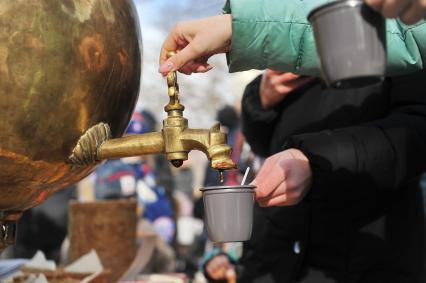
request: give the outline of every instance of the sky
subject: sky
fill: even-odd
[[[162,21],[168,18],[172,21],[176,21],[185,20],[209,16],[220,14],[226,0],[134,0],[139,13],[141,22],[143,26],[147,24],[149,25],[158,24],[158,21]]]
[[[158,74],[158,58],[162,42],[171,28],[179,21],[188,20],[220,14],[226,0],[134,0],[138,11],[141,27],[143,46],[143,65],[141,89],[137,110],[146,109],[152,112],[160,122],[165,117],[164,106],[168,101],[166,81]],[[208,61],[215,66],[213,70],[205,74],[197,74],[189,76],[178,74],[178,82],[180,86],[180,95],[182,104],[186,107],[184,114],[188,119],[191,127],[210,127],[215,120],[217,111],[226,104],[234,105],[237,98],[232,94],[231,77],[228,72],[225,55],[216,55]]]

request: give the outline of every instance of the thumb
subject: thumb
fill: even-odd
[[[236,278],[237,276],[234,268],[233,266],[229,268],[228,268],[225,274],[226,279],[227,283],[236,283]]]
[[[185,48],[179,51],[174,55],[166,60],[165,62],[160,65],[159,71],[163,76],[167,75],[167,73],[181,69],[183,66],[190,62],[195,60],[200,56],[200,52],[196,51],[197,49],[198,48],[194,48],[194,43],[197,43],[193,41],[192,42],[188,44]]]

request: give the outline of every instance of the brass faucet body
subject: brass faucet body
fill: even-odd
[[[227,135],[220,131],[220,125],[217,123],[209,129],[194,129],[188,128],[188,120],[182,116],[185,108],[179,101],[179,89],[176,72],[170,72],[167,77],[169,102],[164,108],[167,113],[167,118],[163,120],[163,129],[159,132],[153,132],[142,134],[130,135],[119,138],[111,139],[108,125],[101,123],[91,128],[81,137],[70,158],[73,163],[79,165],[86,165],[106,159],[110,159],[151,154],[165,154],[168,160],[176,167],[181,166],[184,160],[188,160],[188,153],[192,150],[199,150],[205,153],[211,163],[211,167],[218,170],[227,170],[237,168],[231,157],[232,148],[227,144]],[[174,54],[170,53],[167,55],[171,56]]]

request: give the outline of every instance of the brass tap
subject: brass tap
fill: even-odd
[[[80,139],[74,149],[70,159],[73,164],[82,166],[106,159],[110,159],[151,154],[166,154],[167,159],[176,167],[180,167],[183,163],[183,161],[188,159],[188,153],[192,150],[199,150],[205,153],[210,162],[213,169],[222,170],[229,170],[237,167],[230,157],[232,149],[227,143],[227,135],[220,131],[220,124],[215,124],[209,129],[194,129],[188,128],[188,120],[182,116],[185,108],[180,102],[179,97],[179,89],[176,72],[170,72],[167,76],[169,102],[163,109],[167,112],[167,117],[163,121],[163,129],[159,132],[154,132],[143,134],[130,135],[119,138],[111,139],[111,133],[107,124],[103,123],[98,124],[89,129]],[[168,57],[173,56],[174,52],[169,52]]]

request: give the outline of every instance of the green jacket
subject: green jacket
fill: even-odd
[[[252,69],[262,69],[269,68],[315,76],[320,76],[319,63],[316,52],[312,29],[306,17],[312,9],[329,0],[229,0],[224,9],[224,13],[231,13],[233,19],[232,48],[228,55],[228,60],[230,72],[234,72]],[[412,26],[408,26],[395,19],[390,19],[386,21],[387,31],[388,64],[387,71],[388,75],[398,75],[412,72],[423,69],[426,62],[426,22],[422,21]]]

